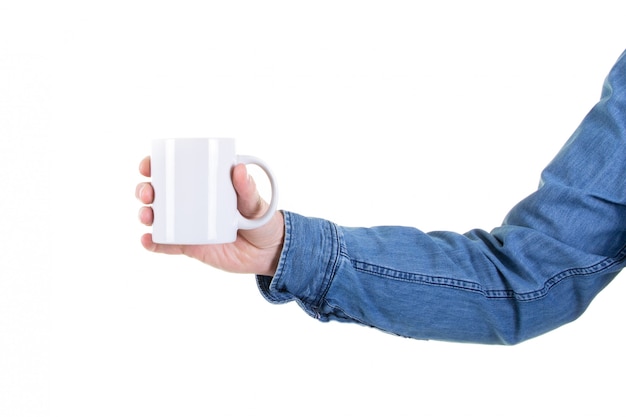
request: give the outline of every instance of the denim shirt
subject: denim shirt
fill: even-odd
[[[333,320],[363,324],[391,333],[414,338],[483,343],[514,344],[549,331],[580,316],[592,300],[624,267],[626,260],[626,55],[625,51],[610,72],[603,86],[602,97],[542,174],[538,190],[520,202],[509,212],[502,225],[491,231],[475,230],[462,234],[450,232],[425,232],[407,227],[347,228],[328,221],[285,212],[285,239],[276,274],[272,277],[258,276],[257,282],[264,297],[272,303],[295,301],[309,314],[322,321]]]

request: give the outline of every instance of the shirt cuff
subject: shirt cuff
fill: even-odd
[[[340,236],[337,226],[333,223],[326,220],[301,216],[284,210],[285,228],[285,234],[283,246],[277,269],[274,277],[257,275],[257,285],[262,295],[271,303],[284,303],[295,300],[310,316],[320,319],[319,310],[337,269],[340,253]]]

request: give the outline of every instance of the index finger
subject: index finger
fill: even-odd
[[[151,161],[150,156],[146,156],[140,163],[139,168],[139,172],[143,175],[147,177],[151,177]]]

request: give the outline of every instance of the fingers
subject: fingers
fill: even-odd
[[[161,244],[153,242],[152,234],[148,233],[141,236],[141,240],[142,246],[149,251],[159,253],[173,255],[183,255],[183,254],[202,261],[211,265],[214,262],[206,261],[205,256],[209,250],[207,245],[190,245],[168,244]],[[216,249],[220,245],[212,245],[212,250]]]
[[[150,156],[146,156],[140,163],[139,168],[140,173],[144,176],[149,177],[151,176],[151,161]]]
[[[255,183],[252,177],[248,175],[246,167],[244,164],[239,164],[233,169],[232,178],[233,184],[238,195],[238,209],[242,215],[248,218],[254,218],[262,216],[266,210],[268,205],[260,196]]]
[[[154,190],[151,184],[147,182],[141,182],[136,186],[135,195],[143,204],[152,204],[154,200]],[[153,210],[149,207],[142,207],[139,211],[138,216],[141,223],[148,226],[152,225],[153,221]],[[150,157],[146,156],[140,163],[139,170],[142,175],[149,177],[151,173],[150,161]]]
[[[141,239],[142,246],[146,249],[152,252],[167,254],[178,255],[184,253],[184,247],[180,245],[172,245],[158,244],[153,242],[151,233],[147,233],[142,236]]]
[[[141,207],[138,214],[139,219],[142,224],[147,226],[151,226],[153,223],[154,218],[153,211],[151,207]]]
[[[149,182],[143,182],[136,185],[135,196],[144,204],[152,204],[154,200],[154,190]],[[138,216],[142,224],[147,225],[152,225],[153,221],[153,213],[151,207],[142,207],[139,212]],[[150,157],[146,156],[140,163],[139,170],[142,175],[149,177],[151,173],[150,162]]]
[[[140,182],[135,189],[135,197],[144,204],[151,204],[154,200],[154,189],[149,182]],[[142,207],[139,211],[139,221],[146,226],[151,226],[154,219],[154,214],[151,207]],[[146,177],[150,177],[150,157],[146,156],[139,164],[139,172]]]
[[[154,190],[151,184],[146,182],[141,182],[136,187],[135,194],[136,198],[140,200],[143,204],[152,204],[154,200]]]

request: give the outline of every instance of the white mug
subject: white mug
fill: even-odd
[[[157,243],[172,244],[208,244],[229,243],[235,241],[238,229],[253,229],[262,226],[272,218],[277,206],[277,188],[274,176],[268,166],[261,160],[253,156],[237,155],[235,151],[235,140],[226,138],[178,138],[176,139],[156,139],[152,141],[151,170],[151,179],[155,194],[152,206],[154,217],[152,228],[153,241]],[[231,179],[232,168],[239,163],[259,165],[269,177],[272,195],[268,210],[263,216],[257,219],[248,219],[242,216],[237,209],[237,197]]]

